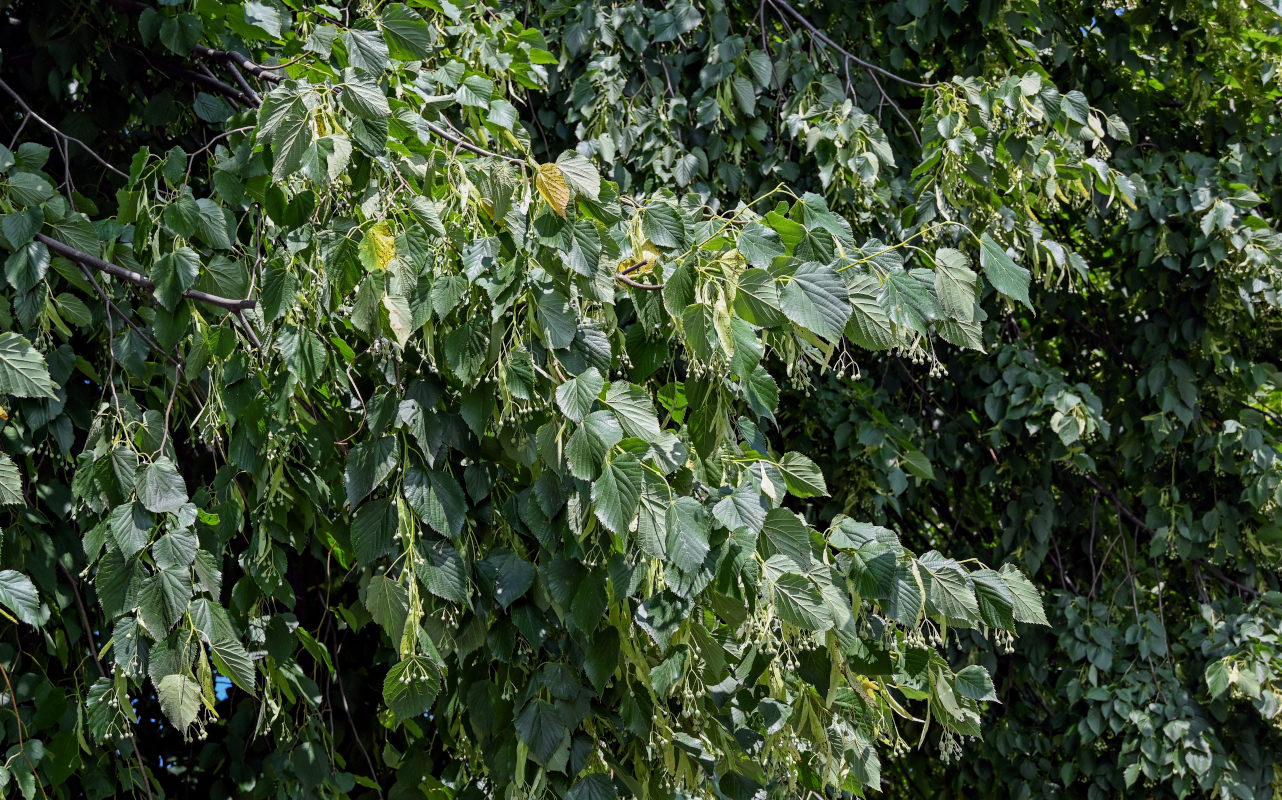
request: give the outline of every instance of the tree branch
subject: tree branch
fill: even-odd
[[[843,48],[802,15],[786,0],[768,0],[776,8],[787,13],[795,19],[817,39],[821,42],[868,71],[880,74],[892,80],[905,85],[917,88],[928,89],[938,87],[939,83],[921,83],[904,78],[881,67],[858,57]]]
[[[237,65],[246,72],[261,80],[274,84],[282,82],[284,77],[271,71],[273,68],[260,65],[253,61],[243,54],[232,51],[215,49],[203,46],[196,46],[192,52],[201,57],[222,62],[233,67]]]
[[[65,133],[33,111],[29,105],[4,81],[0,79],[0,89],[11,96],[28,117],[34,119],[42,124],[57,136],[64,140],[76,143],[88,154],[109,170],[120,177],[127,179],[128,175],[108,162],[81,140]]]
[[[36,234],[36,239],[44,244],[51,250],[71,260],[133,283],[148,290],[154,290],[155,284],[151,279],[137,272],[103,260],[90,254],[78,250],[42,234]],[[258,301],[251,299],[232,299],[193,289],[182,292],[184,297],[234,312],[255,307]]]
[[[228,98],[242,105],[257,107],[253,100],[238,89],[220,80],[210,72],[206,74],[188,68],[180,63],[170,59],[157,60],[145,59],[153,68],[172,77],[180,78]]]
[[[615,273],[616,279],[628,285],[638,289],[655,291],[664,289],[665,283],[653,284],[648,284],[639,282],[632,279],[621,273]]]
[[[478,155],[502,159],[523,166],[527,163],[521,159],[493,152],[473,144],[445,130],[426,120],[422,120],[423,125],[434,134]]]
[[[85,635],[89,644],[89,654],[100,676],[106,678],[107,674],[97,656],[97,648],[93,638],[93,627],[90,622],[87,613],[79,588],[79,583],[69,570],[60,562],[59,568],[71,587]],[[140,777],[143,781],[143,787],[148,800],[152,800],[153,796],[144,765],[143,757],[135,736],[131,734],[126,737],[132,746],[133,752],[140,771]]]
[[[1136,525],[1137,529],[1145,532],[1151,536],[1156,535],[1154,531],[1150,528],[1113,492],[1104,486],[1090,474],[1083,472],[1082,476],[1100,493],[1112,500],[1119,513]],[[1231,578],[1212,564],[1202,559],[1193,559],[1194,564],[1208,571],[1217,578],[1244,593],[1254,597],[1259,597],[1263,592]]]

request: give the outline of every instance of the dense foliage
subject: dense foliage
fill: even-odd
[[[1266,796],[1282,788],[1278,497],[1282,396],[1272,356],[1278,343],[1280,19],[1269,7],[1181,3],[1158,9],[983,3],[536,4],[212,2],[11,3],[0,37],[0,91],[9,102],[0,154],[0,406],[0,670],[1,785],[24,796],[399,797],[796,797],[868,792],[1035,796],[1120,794]]]

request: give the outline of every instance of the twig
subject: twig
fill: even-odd
[[[190,156],[186,175],[189,176],[194,165],[196,158],[203,153],[209,151],[211,147],[219,141],[236,133],[245,132],[253,130],[253,126],[244,126],[237,128],[226,130],[213,137],[204,145]]]
[[[772,5],[792,16],[817,39],[868,71],[877,73],[902,84],[916,88],[929,89],[938,87],[939,83],[921,83],[904,78],[881,67],[858,57],[843,48],[834,41],[802,15],[786,0],[768,0]]]
[[[1224,573],[1213,565],[1199,558],[1195,563],[1222,581],[1231,585],[1240,591],[1254,597],[1258,597],[1263,593],[1258,590],[1243,584],[1229,577]]]
[[[73,594],[89,646],[90,656],[100,676],[106,678],[107,674],[97,657],[97,648],[92,636],[93,627],[90,623],[79,589],[79,583],[66,567],[59,562],[59,567],[72,589]],[[149,800],[153,797],[144,764],[143,758],[135,737],[131,734],[127,737],[131,744],[139,768],[145,794]]]
[[[139,273],[105,261],[97,257],[71,247],[42,234],[36,234],[35,238],[43,243],[51,250],[65,257],[103,272],[126,280],[146,289],[154,290],[155,284],[151,279]],[[258,301],[251,299],[234,299],[215,295],[193,289],[182,292],[183,296],[193,300],[233,311],[238,311],[255,307]]]
[[[19,709],[17,697],[12,685],[8,671],[0,663],[0,673],[3,677],[8,691],[8,696],[13,708],[13,712],[18,723],[18,749],[31,771],[33,777],[37,776],[37,771],[35,764],[25,750],[24,735],[26,728]],[[43,781],[37,777],[41,791],[42,795],[47,798],[48,794],[44,788]],[[6,767],[9,762],[5,762]]]
[[[176,370],[170,396],[165,411],[162,429],[162,439],[157,452],[162,456],[165,454],[165,449],[169,436],[171,412],[177,393],[180,376]]]
[[[114,310],[129,327],[143,339],[146,344],[176,367],[182,367],[181,362],[153,340],[135,323],[124,312],[105,292],[84,264],[79,263],[82,272],[89,281],[100,298],[108,307],[110,312]]]
[[[1120,514],[1128,519],[1140,530],[1152,536],[1157,534],[1150,528],[1114,493],[1088,473],[1083,472],[1081,476],[1099,492],[1113,501]],[[1219,579],[1245,593],[1258,598],[1263,592],[1231,578],[1212,564],[1201,559],[1195,559],[1194,563],[1203,568]]]
[[[334,679],[339,688],[344,711],[347,718],[357,745],[365,759],[370,770],[370,777],[376,781],[378,774],[373,761],[361,740],[360,734],[351,713],[342,680],[341,672],[337,669],[338,657],[338,649],[336,649],[334,657],[335,671]],[[384,797],[381,789],[376,788],[380,800]]]
[[[527,163],[521,159],[493,152],[473,144],[453,134],[426,120],[422,120],[421,124],[434,134],[478,155],[502,159],[520,165]]]
[[[1237,400],[1238,404],[1243,408],[1255,411],[1261,414],[1276,425],[1282,426],[1282,418],[1267,410],[1241,400]]]
[[[20,108],[30,117],[39,122],[63,140],[73,142],[79,145],[82,149],[110,171],[123,178],[128,179],[128,175],[108,162],[81,140],[63,132],[55,126],[34,112],[20,96],[4,81],[0,79],[0,87],[17,102]]]

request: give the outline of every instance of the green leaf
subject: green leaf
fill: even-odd
[[[345,484],[348,506],[354,508],[373,491],[381,485],[397,464],[397,450],[396,437],[384,436],[374,439],[366,439],[352,448],[347,457],[345,472]]]
[[[777,232],[756,222],[751,222],[740,231],[737,238],[737,248],[747,263],[762,274],[772,265],[775,259],[786,254],[786,250],[779,238]],[[740,286],[743,286],[742,277],[755,270],[747,270],[740,277]]]
[[[0,393],[14,397],[45,398],[55,398],[55,386],[51,379],[43,356],[33,348],[29,341],[16,333],[4,332],[0,334]]]
[[[165,455],[156,460],[145,469],[137,488],[138,498],[144,508],[155,513],[176,513],[188,500],[187,488],[184,480],[171,460]]]
[[[402,61],[422,60],[428,57],[432,44],[432,37],[427,22],[417,13],[402,3],[393,3],[384,8],[380,16],[384,37],[389,49],[390,56]]]
[[[785,455],[778,465],[784,476],[788,491],[798,497],[828,496],[828,492],[824,478],[817,465],[807,457],[799,453],[791,452]]]
[[[439,533],[452,539],[457,539],[465,524],[468,505],[462,489],[454,478],[447,473],[435,470],[426,471],[415,467],[405,471],[404,495],[411,508],[418,517]]]
[[[480,377],[487,361],[490,348],[490,326],[484,317],[472,317],[467,323],[449,333],[445,338],[444,346],[446,359],[455,375],[466,385],[471,385]]]
[[[1006,582],[1000,574],[990,569],[973,570],[970,575],[975,588],[980,616],[984,623],[991,628],[1010,631],[1014,630],[1014,598]]]
[[[979,701],[998,701],[990,674],[980,665],[970,665],[955,674],[953,687],[958,695]]]
[[[774,277],[762,269],[747,269],[737,277],[738,291],[735,296],[734,303],[736,312],[749,322],[767,328],[780,326],[786,319],[780,305],[779,291]]]
[[[663,661],[651,668],[650,675],[651,686],[657,696],[661,698],[668,697],[684,676],[690,660],[690,650],[688,646],[678,644]]]
[[[933,550],[922,555],[917,562],[920,574],[925,585],[928,610],[932,613],[945,616],[952,622],[959,624],[972,624],[979,621],[979,611],[974,589],[969,577],[961,565]]]
[[[969,263],[964,254],[952,248],[941,248],[936,251],[934,285],[943,311],[952,319],[968,323],[973,320],[975,303],[977,298],[977,276],[969,267]]]
[[[190,567],[196,558],[196,548],[199,544],[194,533],[185,529],[178,529],[162,536],[151,545],[151,557],[160,569],[179,569]]]
[[[153,294],[163,307],[172,312],[181,300],[183,293],[194,286],[199,275],[201,263],[198,254],[190,248],[182,247],[160,258],[152,267],[151,278],[155,285]]]
[[[826,611],[823,597],[817,585],[808,576],[789,573],[780,576],[771,587],[771,595],[779,618],[786,623],[803,630],[822,631],[831,627],[831,620]]]
[[[162,638],[175,626],[186,610],[191,596],[192,588],[188,570],[162,569],[143,580],[138,597],[140,620],[156,640]]]
[[[556,164],[560,169],[566,183],[575,193],[586,197],[594,201],[599,199],[601,184],[600,176],[595,166],[583,155],[573,152],[565,152],[557,159]]]
[[[192,195],[185,193],[179,195],[166,205],[162,213],[162,218],[166,226],[176,235],[186,238],[191,238],[195,232],[197,223],[200,217],[200,208]]]
[[[780,305],[783,312],[792,322],[831,342],[839,342],[851,313],[851,305],[846,284],[831,265],[814,262],[807,262],[799,267],[780,293]]]
[[[623,453],[606,464],[599,477],[592,485],[592,500],[596,516],[607,529],[621,536],[627,533],[637,513],[643,478],[643,466],[631,453]]]
[[[131,609],[136,603],[141,582],[142,564],[138,559],[125,560],[118,552],[109,549],[99,563],[96,574],[95,587],[103,610],[108,618],[113,618]]]
[[[458,87],[455,93],[455,98],[460,105],[483,108],[488,110],[489,102],[494,97],[495,88],[493,82],[485,76],[478,74],[467,75]]]
[[[527,592],[533,584],[536,573],[534,566],[511,551],[499,550],[476,564],[477,568],[484,585],[489,586],[497,602],[505,609]]]
[[[750,409],[758,419],[775,420],[774,412],[777,408],[779,400],[779,389],[774,379],[763,367],[758,365],[746,376],[742,380],[743,393]]]
[[[210,654],[214,663],[220,674],[225,675],[244,691],[254,694],[256,685],[256,673],[253,662],[244,646],[236,639],[229,635],[214,636],[210,644]]]
[[[541,764],[545,766],[551,764],[558,751],[569,746],[570,732],[559,712],[553,705],[543,700],[536,699],[528,703],[516,721],[516,729],[521,738],[529,746],[531,755]]]
[[[180,56],[186,56],[195,45],[199,43],[201,37],[203,26],[199,17],[193,14],[183,13],[172,17],[166,17],[160,27],[160,40],[169,50]]]
[[[575,430],[566,446],[566,454],[571,473],[576,477],[583,480],[595,480],[599,474],[610,449],[622,439],[623,431],[614,413],[605,410],[589,413],[581,425]]]
[[[1004,564],[1000,570],[1000,575],[1004,579],[1013,599],[1013,613],[1016,620],[1027,623],[1049,626],[1049,622],[1045,614],[1041,598],[1037,590],[1017,568],[1009,564]]]
[[[111,744],[117,739],[128,734],[130,720],[126,715],[126,708],[132,714],[132,707],[128,698],[124,691],[125,681],[100,676],[90,687],[86,694],[86,718],[90,732],[94,740],[101,744]]]
[[[565,795],[565,800],[617,800],[618,795],[614,785],[606,774],[596,773],[585,776],[572,787]]]
[[[642,231],[655,246],[673,249],[685,247],[687,242],[687,235],[684,222],[676,207],[663,203],[655,203],[642,211]]]
[[[426,557],[415,563],[417,574],[429,592],[448,601],[466,605],[469,596],[468,575],[467,567],[456,549],[446,542],[433,542],[426,550]]]
[[[604,402],[614,412],[625,435],[638,438],[648,442],[656,441],[663,434],[649,394],[642,388],[629,383],[616,381],[609,385]]]
[[[1061,96],[1060,105],[1061,109],[1069,119],[1083,125],[1087,124],[1087,120],[1090,108],[1086,96],[1081,92],[1075,89],[1067,92]]]
[[[157,697],[161,710],[173,725],[184,733],[196,722],[201,706],[201,688],[195,679],[185,674],[170,674],[161,679],[156,687]]]
[[[558,386],[555,393],[557,405],[568,418],[577,423],[582,422],[583,418],[590,412],[601,391],[604,387],[605,381],[598,370],[590,367],[588,370]]]
[[[21,475],[16,465],[8,455],[0,453],[0,506],[11,505],[20,505],[25,503],[22,488],[22,482]]]
[[[349,70],[345,76],[345,81],[341,88],[340,101],[344,108],[356,116],[364,119],[379,120],[390,116],[391,112],[387,98],[378,84],[358,77],[354,71]]]
[[[738,487],[730,494],[720,500],[713,508],[713,516],[728,529],[746,528],[754,534],[760,533],[765,522],[769,507],[766,498],[751,484]]]
[[[404,630],[406,618],[409,612],[408,592],[402,584],[381,575],[371,577],[366,594],[365,605],[374,621],[384,629],[393,642],[398,642]]]
[[[666,546],[668,562],[684,572],[693,573],[699,570],[711,549],[709,539],[711,523],[707,509],[693,497],[680,497],[669,507],[666,517],[667,537]]]
[[[18,212],[0,215],[0,232],[15,249],[25,246],[40,230],[44,222],[44,217],[38,208],[30,208]]]
[[[397,503],[388,498],[379,498],[361,506],[351,518],[351,540],[358,564],[367,565],[390,553],[393,547],[394,536],[398,527],[398,516]]]
[[[1032,308],[1028,293],[1031,277],[1028,270],[1016,264],[1007,254],[1005,250],[993,240],[986,231],[980,238],[980,262],[986,276],[991,284],[1000,292],[1022,303],[1028,308]]]
[[[1205,679],[1211,699],[1215,699],[1225,692],[1232,682],[1230,676],[1226,659],[1219,659],[1208,664],[1205,670]]]
[[[300,93],[288,85],[272,91],[265,97],[259,112],[259,128],[255,135],[259,141],[270,141],[273,155],[273,175],[279,179],[294,173],[301,166],[304,155],[313,142],[312,109],[313,95]]]
[[[0,603],[17,617],[21,621],[34,626],[39,626],[41,622],[39,611],[39,597],[35,586],[28,577],[14,570],[1,570],[0,575]]]
[[[894,327],[888,313],[878,302],[881,286],[877,279],[869,275],[861,275],[852,279],[849,290],[852,309],[852,315],[845,328],[845,334],[856,344],[869,350],[883,350],[892,347],[896,342]]]
[[[389,63],[389,46],[378,32],[367,28],[353,27],[341,32],[340,37],[346,48],[351,66],[372,74],[377,75],[387,68]]]
[[[896,568],[888,599],[884,606],[886,615],[906,626],[917,626],[925,601],[924,589],[920,583],[915,566],[911,564],[901,564]]]
[[[273,39],[280,37],[282,24],[280,13],[275,7],[267,3],[250,0],[244,4],[243,10],[245,23],[260,30]]]
[[[149,541],[153,520],[140,503],[128,503],[112,510],[106,520],[108,528],[122,555],[129,558],[146,547]]]
[[[399,662],[390,669],[383,683],[383,700],[399,722],[423,715],[432,705],[440,688],[440,676],[438,668],[424,656],[414,655]]]
[[[784,508],[775,508],[768,511],[762,530],[763,545],[767,545],[769,550],[787,557],[792,565],[791,569],[799,572],[810,570],[813,560],[813,548],[811,544],[811,529],[793,512]]]

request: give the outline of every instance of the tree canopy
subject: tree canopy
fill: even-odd
[[[1269,796],[1282,790],[1282,646],[1279,319],[1282,18],[1270,4],[1194,1],[1145,6],[967,2],[570,3],[364,2],[9,2],[0,31],[0,570],[0,788],[33,797],[669,798],[747,799],[860,796]]]

